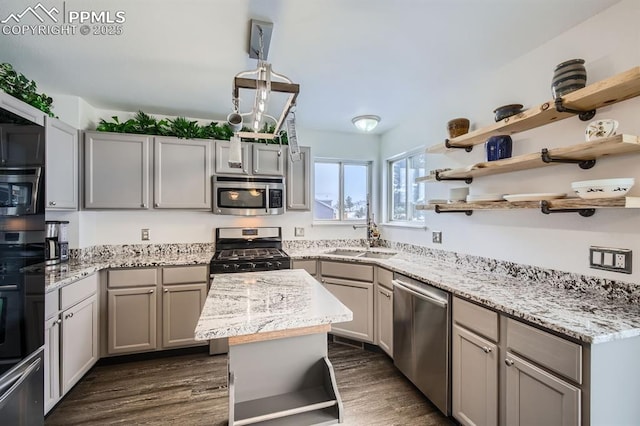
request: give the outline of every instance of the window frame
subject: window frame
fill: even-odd
[[[412,216],[412,209],[409,209],[408,187],[410,183],[409,178],[409,164],[412,158],[416,157],[421,155],[425,157],[425,171],[426,169],[426,156],[424,149],[418,148],[391,157],[386,160],[387,174],[386,196],[387,206],[387,215],[386,222],[391,225],[411,225],[419,226],[424,224],[426,220],[426,216],[420,219],[413,218],[411,219],[393,219],[393,209],[394,205],[393,200],[393,164],[399,161],[405,160],[407,164],[405,168],[405,176],[407,188],[404,203],[408,218],[411,213]],[[426,187],[423,187],[422,196],[426,198]]]
[[[338,208],[338,219],[319,219],[315,217],[315,211],[312,210],[313,224],[357,224],[366,223],[366,217],[361,219],[345,219],[344,202],[344,165],[351,165],[366,166],[367,169],[366,174],[367,184],[366,193],[371,198],[372,180],[372,175],[373,161],[361,160],[351,160],[331,158],[321,158],[314,158],[314,186],[313,191],[314,209],[315,207],[316,194],[315,189],[315,168],[317,163],[330,164],[339,164],[339,181]],[[370,214],[373,210],[373,206],[370,199]]]

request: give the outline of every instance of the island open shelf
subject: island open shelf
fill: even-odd
[[[434,182],[438,180],[465,179],[544,167],[559,164],[563,162],[583,162],[591,165],[595,164],[587,162],[606,156],[612,156],[633,153],[640,153],[640,138],[636,136],[623,134],[582,143],[570,146],[551,149],[538,153],[532,153],[495,161],[477,163],[466,167],[439,172],[438,175],[433,175],[415,178],[416,182]]]
[[[620,197],[618,198],[584,199],[578,198],[571,198],[557,199],[545,201],[529,201],[511,202],[505,201],[483,202],[472,202],[468,203],[462,202],[435,204],[419,205],[415,207],[419,210],[434,210],[439,213],[452,212],[466,213],[468,215],[477,210],[502,210],[525,209],[542,209],[544,213],[548,213],[574,211],[579,213],[583,211],[593,210],[603,208],[640,208],[640,197]],[[584,215],[589,216],[594,213]]]
[[[640,67],[634,67],[629,70],[609,78],[600,81],[573,92],[569,93],[562,97],[562,105],[566,108],[578,111],[590,111],[635,97],[640,95]],[[449,140],[449,145],[456,148],[465,148],[484,143],[490,136],[499,135],[511,135],[538,127],[576,115],[576,112],[558,112],[552,100],[528,109],[512,117],[508,117],[492,125],[480,128],[468,133]],[[427,148],[426,153],[443,153],[450,150],[444,143]]]

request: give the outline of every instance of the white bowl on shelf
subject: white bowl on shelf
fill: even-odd
[[[606,179],[572,182],[571,186],[574,192],[581,198],[585,199],[608,198],[624,197],[635,183],[635,178],[615,178],[613,179]]]

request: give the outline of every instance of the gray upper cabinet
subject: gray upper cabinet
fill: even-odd
[[[107,209],[149,209],[150,150],[150,137],[145,135],[120,134],[101,132],[86,132],[84,142],[85,154],[84,197],[84,206],[88,208]]]
[[[190,140],[162,137],[156,137],[154,141],[154,208],[211,209],[212,142],[208,140]]]
[[[311,152],[310,147],[300,147],[300,160],[296,161],[292,161],[288,155],[287,159],[286,190],[287,210],[296,210],[309,211],[311,207]]]
[[[44,126],[44,121],[45,113],[38,109],[0,90],[0,107],[17,115],[33,122],[41,126]]]
[[[241,143],[242,168],[237,168],[229,167],[230,141],[215,141],[215,174],[222,174],[262,175],[279,176],[283,176],[285,172],[284,167],[285,162],[284,159],[287,152],[286,146],[274,145],[270,145],[259,143],[249,143],[245,142]]]
[[[273,175],[284,176],[284,158],[287,152],[287,148],[279,145],[272,145],[253,143],[252,152],[253,150],[253,166],[252,173],[255,175]]]
[[[10,166],[15,165],[19,166],[30,165],[44,165],[45,146],[44,141],[45,132],[43,127],[38,125],[0,124],[0,165],[5,166]]]
[[[46,135],[46,201],[45,205],[48,210],[78,210],[78,130],[54,118],[46,117],[46,125],[45,129]]]
[[[223,141],[215,140],[215,174],[241,174],[245,175],[249,174],[250,168],[250,147],[249,143],[241,143],[241,148],[242,168],[234,168],[229,166],[230,141]]]

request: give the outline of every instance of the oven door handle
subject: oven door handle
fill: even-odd
[[[0,385],[0,391],[4,391],[0,397],[0,411],[15,391],[20,388],[23,383],[35,372],[39,370],[41,362],[41,358],[37,358],[23,371],[19,375],[8,380],[6,384]],[[9,388],[5,391],[3,390]]]

